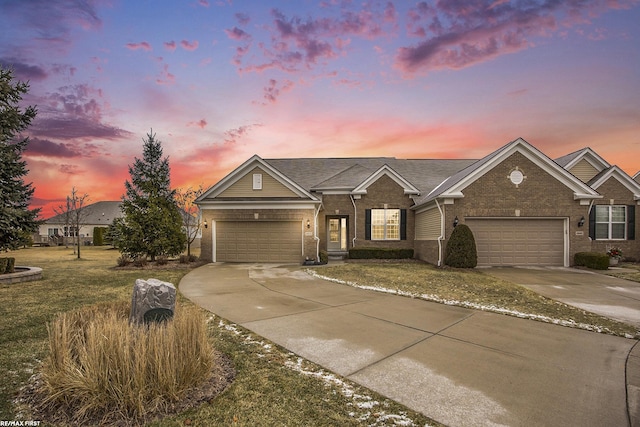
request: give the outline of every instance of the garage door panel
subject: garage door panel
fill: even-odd
[[[302,254],[302,234],[300,221],[267,221],[255,222],[249,221],[245,222],[235,221],[217,221],[216,226],[216,260],[222,262],[299,262]]]
[[[564,219],[533,219],[529,218],[515,219],[476,219],[466,219],[466,223],[474,233],[478,255],[478,265],[542,265],[559,266],[564,265]]]

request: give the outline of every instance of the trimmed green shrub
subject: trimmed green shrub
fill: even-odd
[[[7,265],[4,271],[4,273],[14,273],[15,271],[15,258],[11,257],[8,257],[7,260]]]
[[[473,268],[477,266],[477,251],[474,237],[470,228],[464,224],[459,224],[454,229],[447,243],[446,247],[444,263],[449,266],[459,268]]]
[[[96,246],[103,246],[105,243],[105,237],[107,233],[108,229],[107,227],[95,227],[93,230],[93,245]]]
[[[8,258],[0,258],[0,274],[4,274],[8,264]]]
[[[601,270],[607,270],[609,266],[609,257],[607,254],[595,252],[579,252],[574,255],[574,266],[582,266],[594,269]]]
[[[379,248],[351,248],[349,251],[349,258],[352,259],[411,259],[414,255],[414,249]]]
[[[321,250],[319,254],[320,263],[323,264],[327,264],[329,259],[327,251]]]

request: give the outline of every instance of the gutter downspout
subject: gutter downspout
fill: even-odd
[[[322,207],[322,202],[321,202],[315,211],[314,218],[314,239],[316,242],[316,260],[319,264],[320,261],[319,250],[320,239],[318,235],[317,236],[318,230],[318,218],[319,212]]]
[[[355,247],[356,237],[357,239],[357,211],[355,201],[352,194],[350,194],[350,199],[353,205],[354,209],[354,236],[352,240],[352,247]]]
[[[444,239],[444,213],[438,202],[437,198],[433,200],[435,200],[436,204],[441,216],[441,233],[437,240],[438,242],[438,259],[437,266],[441,268],[443,260],[442,257],[442,242]]]

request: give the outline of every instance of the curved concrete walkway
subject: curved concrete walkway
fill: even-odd
[[[507,425],[512,426],[563,426],[640,425],[639,388],[631,390],[629,395],[631,415],[628,410],[626,378],[636,379],[640,387],[640,346],[634,347],[637,341],[505,316],[357,289],[313,278],[294,266],[230,264],[209,264],[187,274],[179,284],[180,292],[195,303],[272,341],[328,369],[393,399],[442,423],[453,426]],[[629,359],[630,372],[624,372]]]

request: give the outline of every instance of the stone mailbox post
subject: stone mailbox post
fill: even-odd
[[[172,318],[175,310],[176,289],[174,285],[168,282],[164,282],[157,279],[151,279],[145,280],[141,279],[137,279],[134,286],[131,305],[130,322],[138,324],[147,323],[154,321],[159,322]]]

